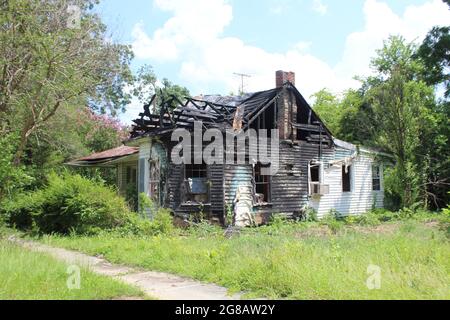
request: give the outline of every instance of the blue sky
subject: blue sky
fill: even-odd
[[[125,2],[121,0],[104,0],[98,9],[103,19],[109,26],[115,40],[132,45],[136,56],[133,65],[134,70],[143,64],[151,64],[159,78],[168,78],[172,81],[187,87],[193,95],[214,93],[227,94],[239,90],[239,80],[233,72],[251,73],[252,77],[246,81],[246,91],[270,89],[274,86],[274,72],[279,69],[296,72],[298,89],[307,97],[325,87],[337,93],[358,84],[352,79],[354,75],[366,75],[370,72],[369,62],[375,51],[390,34],[401,34],[409,41],[420,41],[432,26],[446,24],[450,21],[450,12],[441,0],[198,0],[136,0]],[[128,122],[138,114],[140,106],[135,100],[121,120]]]

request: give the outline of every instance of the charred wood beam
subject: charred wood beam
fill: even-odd
[[[250,119],[252,120],[249,120],[246,126],[247,126],[247,128],[264,112],[274,103],[279,99],[281,91],[272,99],[262,108]],[[250,114],[249,116],[251,116]]]

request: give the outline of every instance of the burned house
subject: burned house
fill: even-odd
[[[135,121],[130,138],[123,147],[74,161],[73,165],[94,166],[113,166],[117,168],[119,189],[123,195],[129,185],[135,185],[138,193],[145,193],[157,204],[171,209],[175,216],[185,219],[199,212],[212,221],[223,224],[227,215],[234,213],[236,224],[263,223],[273,214],[281,214],[289,217],[301,216],[307,207],[315,209],[319,217],[325,215],[333,209],[343,215],[362,214],[373,208],[383,206],[383,164],[381,160],[383,154],[336,139],[295,87],[295,74],[291,72],[276,71],[276,88],[270,90],[232,97],[214,96],[204,96],[179,100],[175,97],[155,105],[155,96]],[[231,135],[253,129],[256,133],[266,129],[270,139],[275,131],[278,137],[276,174],[266,175],[262,172],[272,165],[250,156],[255,145],[250,139],[245,140],[245,147],[223,146],[223,158],[237,160],[208,164],[201,160],[188,163],[173,163],[172,154],[179,143],[179,139],[172,139],[177,128],[192,132],[198,126],[204,131],[212,129],[222,134],[224,142]],[[196,151],[192,150],[191,156],[195,157]]]

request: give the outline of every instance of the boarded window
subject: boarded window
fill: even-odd
[[[342,169],[342,188],[343,192],[351,192],[351,177],[352,167],[350,166],[343,166]]]
[[[271,194],[270,176],[268,175],[263,175],[262,173],[262,169],[265,168],[269,169],[271,165],[263,165],[259,163],[255,166],[254,173],[254,177],[257,197],[259,201],[257,202],[269,202],[271,201],[271,197],[270,192]]]
[[[379,165],[373,165],[372,168],[372,181],[373,191],[381,191],[381,169]]]

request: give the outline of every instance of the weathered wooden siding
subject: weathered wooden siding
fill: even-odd
[[[254,206],[254,214],[268,215],[272,213],[281,214],[289,217],[300,212],[309,201],[308,194],[308,164],[313,159],[318,159],[319,155],[319,145],[305,143],[295,144],[286,141],[280,143],[279,156],[279,169],[276,175],[271,178],[271,206]],[[224,168],[224,189],[225,207],[232,207],[236,196],[236,192],[239,186],[246,186],[249,193],[253,192],[253,169],[252,165],[226,165]],[[334,149],[323,147],[322,154],[326,157],[330,159],[334,158]]]
[[[336,165],[323,169],[323,179],[322,183],[330,186],[330,193],[317,198],[310,198],[310,206],[317,210],[319,217],[322,217],[327,214],[333,209],[344,215],[361,214],[370,210],[374,205],[377,207],[383,207],[383,202],[384,198],[383,191],[372,191],[372,165],[375,161],[367,155],[359,155],[352,163],[351,187],[351,192],[342,192],[342,165]],[[336,153],[337,158],[350,154],[347,152],[339,149]]]
[[[271,178],[271,201],[273,206],[270,211],[273,213],[277,213],[289,216],[299,212],[304,204],[304,197],[301,196],[307,194],[307,185],[305,182],[307,179],[307,171],[305,168],[304,161],[302,161],[302,147],[297,145],[291,145],[287,143],[281,143],[279,151],[279,171]]]
[[[171,209],[175,211],[181,203],[181,188],[184,178],[184,169],[182,165],[170,164],[168,175],[168,180],[167,184],[168,188],[167,193],[168,191],[168,195],[166,198],[166,206]]]

